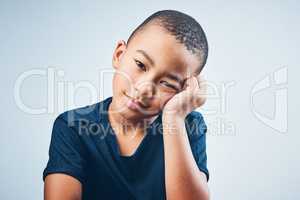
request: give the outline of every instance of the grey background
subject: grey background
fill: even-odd
[[[300,3],[296,1],[189,1],[108,1],[66,1],[0,0],[0,28],[1,103],[0,178],[1,176],[0,199],[42,199],[43,195],[42,173],[48,158],[48,150],[53,120],[61,111],[93,103],[111,95],[111,80],[109,74],[101,80],[101,69],[110,70],[112,53],[117,40],[127,38],[132,30],[144,19],[155,11],[163,9],[177,9],[193,16],[201,23],[207,35],[210,46],[210,54],[204,73],[207,79],[217,88],[227,83],[233,84],[221,98],[209,98],[207,104],[198,110],[203,112],[209,128],[207,143],[208,165],[211,176],[209,185],[213,199],[243,200],[257,199],[266,200],[299,199],[300,176],[299,172],[300,164],[298,152],[299,140],[297,125],[299,106],[299,90],[295,90],[299,82],[299,52],[300,38],[299,17]],[[280,87],[289,92],[286,105],[279,105],[283,110],[288,109],[288,117],[279,123],[288,122],[288,129],[280,132],[264,123],[253,114],[257,111],[270,116],[274,115],[276,86],[256,96],[255,110],[250,106],[251,90],[257,82],[281,68],[288,70],[287,83]],[[31,107],[46,107],[47,111],[41,114],[29,114],[16,103],[14,89],[16,82],[22,73],[34,69],[47,71],[47,67],[55,72],[54,94],[49,102],[53,105],[53,110],[47,106],[47,76],[32,76],[24,81],[21,86],[21,93],[22,102]],[[59,95],[58,87],[77,84],[88,83],[98,92],[94,95],[84,88],[78,88],[74,94],[68,95],[66,91]],[[232,128],[226,131],[216,123],[223,121]],[[207,113],[208,109],[214,109],[215,113]],[[73,98],[73,104],[65,96]],[[64,72],[63,77],[59,70]]]

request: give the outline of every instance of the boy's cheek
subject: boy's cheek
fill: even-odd
[[[123,69],[122,72],[121,74],[120,72],[120,78],[124,80],[128,85],[129,83],[129,86],[133,87],[133,84],[139,79],[140,75],[134,70],[132,70],[132,66],[129,66],[128,64],[127,68]]]
[[[133,89],[134,84],[136,80],[135,79],[136,75],[131,73],[129,73],[126,71],[118,71],[117,73],[116,71],[114,83],[117,86],[115,87],[126,89],[127,92],[130,92],[131,89]]]

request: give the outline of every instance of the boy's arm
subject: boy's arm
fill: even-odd
[[[49,159],[46,167],[43,173],[44,187],[44,199],[49,200],[55,200],[59,199],[66,200],[77,200],[81,199],[82,188],[82,184],[85,180],[85,169],[86,163],[85,156],[81,142],[78,133],[70,124],[64,116],[68,116],[61,113],[55,120],[53,126],[50,145],[49,150]]]
[[[200,171],[197,165],[193,156],[185,126],[184,119],[181,117],[172,115],[163,115],[163,131],[164,143],[165,165],[165,176],[167,199],[170,200],[185,199],[194,200],[209,200],[209,193],[206,176],[203,172]]]
[[[52,174],[48,175],[45,179],[44,188],[44,199],[47,200],[55,200],[59,199],[68,200],[81,200],[81,196],[82,190],[81,183],[76,179],[71,176],[64,174],[54,173],[56,174]]]
[[[164,151],[165,161],[165,176],[167,199],[170,200],[185,199],[194,200],[209,200],[209,192],[205,173],[200,171],[193,156],[188,137],[185,126],[185,118],[190,112],[204,104],[206,100],[206,82],[197,77],[193,76],[186,81],[184,90],[172,97],[164,107],[162,120],[163,126]]]

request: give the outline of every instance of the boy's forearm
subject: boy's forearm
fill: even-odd
[[[165,177],[167,198],[168,200],[187,199],[191,200],[195,199],[200,200],[209,200],[209,192],[206,177],[203,172],[200,171],[194,159],[188,138],[183,117],[178,116],[174,115],[169,115],[165,114],[162,119],[163,127],[164,148],[165,164]]]

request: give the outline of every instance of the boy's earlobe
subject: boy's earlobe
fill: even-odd
[[[119,67],[120,59],[121,61],[122,57],[124,54],[126,50],[127,45],[125,41],[123,40],[121,40],[117,42],[117,45],[114,51],[113,55],[112,64],[115,69],[118,69]]]

